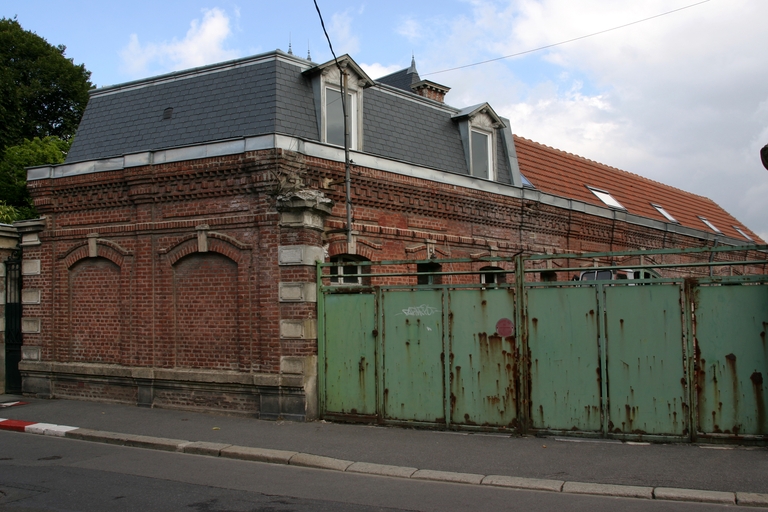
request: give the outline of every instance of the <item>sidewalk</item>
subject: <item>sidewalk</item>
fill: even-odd
[[[768,448],[674,444],[649,444],[557,438],[515,437],[499,434],[475,434],[347,424],[278,422],[194,412],[140,408],[132,406],[70,400],[44,400],[0,394],[0,404],[20,400],[28,404],[0,408],[0,418],[70,426],[104,432],[173,439],[172,450],[219,455],[222,446],[234,445],[242,454],[253,448],[299,453],[300,457],[275,461],[352,471],[376,468],[375,464],[397,467],[389,470],[398,476],[456,481],[456,474],[470,474],[465,482],[535,488],[533,479],[547,481],[535,483],[550,490],[599,494],[631,492],[639,497],[653,491],[656,498],[694,500],[708,493],[699,493],[687,498],[681,493],[664,494],[671,490],[720,491],[726,493],[758,493],[765,497],[744,494],[740,504],[768,505]],[[105,438],[84,431],[71,437],[96,440]],[[610,485],[631,486],[641,489],[614,488]],[[113,443],[122,444],[120,436],[113,436]],[[713,499],[724,495],[712,494]]]

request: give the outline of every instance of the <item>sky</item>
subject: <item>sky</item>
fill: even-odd
[[[499,115],[510,119],[512,131],[520,136],[710,198],[763,238],[768,241],[768,171],[760,164],[759,149],[768,143],[768,0],[479,0],[427,2],[317,0],[336,55],[350,54],[373,79],[409,66],[413,55],[421,77],[451,87],[445,103],[461,108],[487,101]],[[0,17],[16,17],[22,26],[45,38],[50,44],[67,46],[66,55],[92,72],[92,83],[104,86],[279,49],[324,62],[332,58],[313,2],[241,2],[226,0],[179,0],[115,2],[88,0],[0,0]],[[445,72],[441,71],[493,59],[500,60]],[[516,57],[499,58],[528,51]]]

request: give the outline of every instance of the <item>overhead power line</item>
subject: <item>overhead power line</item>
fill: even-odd
[[[480,65],[523,55],[562,45],[568,43],[584,39],[631,26],[657,18],[681,11],[687,9],[709,2],[711,0],[702,0],[702,1],[679,8],[625,24],[593,33],[532,49],[508,55],[456,67],[438,71],[426,73],[421,76],[438,74]]]

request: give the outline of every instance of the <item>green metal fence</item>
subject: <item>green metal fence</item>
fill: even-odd
[[[752,247],[552,255],[506,258],[436,260],[451,271],[429,273],[438,284],[420,285],[416,269],[422,261],[354,262],[358,285],[331,285],[339,264],[318,264],[319,352],[319,404],[322,417],[344,420],[415,424],[445,428],[502,430],[524,433],[550,433],[625,439],[692,440],[729,438],[767,440],[765,377],[768,373],[768,352],[765,337],[768,316],[767,246]],[[605,270],[614,280],[569,280],[584,273],[587,262],[590,270]],[[487,284],[487,263],[503,278]],[[614,279],[633,274],[644,279]]]

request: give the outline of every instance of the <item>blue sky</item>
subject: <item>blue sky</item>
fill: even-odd
[[[511,119],[513,133],[711,198],[764,238],[768,240],[768,171],[761,166],[757,152],[768,142],[768,33],[763,22],[768,18],[768,3],[764,0],[710,0],[680,11],[614,31],[515,58],[434,75],[428,73],[524,51],[593,33],[695,4],[701,0],[643,0],[635,3],[604,0],[487,0],[429,2],[318,1],[337,54],[349,53],[374,78],[408,66],[413,53],[421,76],[452,88],[445,101],[460,108],[487,100],[499,114]],[[89,0],[1,0],[0,16],[12,17],[53,44],[67,45],[67,56],[91,70],[93,83],[103,86],[271,50],[288,50],[289,40],[295,54],[305,57],[309,46],[313,60],[321,63],[331,58],[312,0],[288,3],[215,0],[106,2]]]

